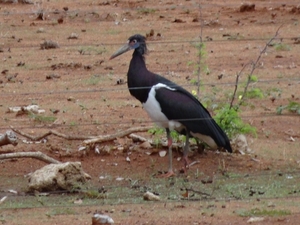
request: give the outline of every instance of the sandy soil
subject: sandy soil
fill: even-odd
[[[197,60],[197,50],[193,45],[199,38],[202,23],[202,36],[206,46],[205,64],[210,72],[201,74],[202,84],[200,99],[210,99],[217,104],[230,101],[229,94],[233,92],[236,76],[245,64],[255,61],[267,42],[279,30],[278,37],[262,56],[255,74],[260,81],[253,85],[264,90],[264,98],[249,99],[241,113],[243,120],[256,127],[257,137],[247,136],[253,153],[249,155],[231,154],[218,154],[207,150],[205,154],[193,154],[190,161],[201,161],[189,169],[187,177],[201,171],[203,177],[211,177],[220,172],[220,162],[224,163],[227,171],[240,174],[259,174],[268,171],[276,172],[288,169],[299,170],[300,155],[299,150],[300,116],[284,110],[282,115],[276,115],[276,108],[292,101],[299,102],[299,69],[300,65],[299,24],[300,9],[297,1],[291,0],[287,4],[254,0],[255,10],[240,12],[241,1],[203,1],[199,10],[199,1],[46,1],[39,4],[0,4],[0,53],[1,133],[5,132],[10,125],[34,137],[51,130],[73,136],[91,136],[112,134],[131,127],[153,125],[138,102],[127,91],[126,75],[131,53],[109,61],[110,55],[134,33],[149,34],[152,29],[155,35],[148,39],[149,53],[147,57],[148,69],[174,81],[191,91],[197,88],[191,84]],[[271,201],[279,205],[284,199],[257,201],[252,199],[247,201],[231,200],[225,201],[166,201],[162,203],[99,205],[73,207],[75,212],[70,215],[47,216],[48,207],[19,209],[5,205],[5,209],[0,215],[0,221],[5,224],[91,224],[92,213],[101,211],[111,215],[117,224],[246,224],[249,217],[242,217],[235,213],[238,209],[255,207],[259,204],[264,205]],[[157,154],[147,155],[147,151],[156,152],[161,149],[144,150],[138,143],[134,143],[127,137],[100,144],[99,148],[112,148],[111,154],[97,154],[92,150],[84,154],[77,151],[83,142],[49,136],[46,143],[30,144],[21,142],[16,146],[2,146],[0,152],[13,152],[40,151],[60,161],[81,161],[84,170],[92,176],[91,184],[100,187],[99,176],[108,174],[112,177],[138,177],[146,182],[159,172],[167,169],[167,157],[161,157]],[[1,196],[5,196],[9,187],[24,192],[26,185],[25,175],[42,167],[46,163],[31,159],[1,160],[1,179],[6,181],[0,186]],[[291,215],[280,217],[264,217],[264,221],[255,224],[296,224],[299,219],[299,207],[295,207],[295,202],[299,202],[299,198],[285,199],[285,207],[291,211]],[[25,105],[37,104],[45,111],[43,119],[7,112],[8,107]],[[59,49],[41,49],[41,44],[47,39],[58,43]],[[174,166],[178,172],[183,164],[175,159],[180,156],[180,152],[174,152]],[[241,78],[243,83],[250,70],[248,66]],[[156,138],[145,132],[137,133],[147,138]],[[13,178],[19,178],[19,183],[9,182]],[[130,153],[130,164],[125,160]],[[41,11],[43,20],[37,18]]]

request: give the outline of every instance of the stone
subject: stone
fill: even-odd
[[[247,153],[251,153],[252,151],[249,146],[247,140],[246,136],[242,134],[240,134],[236,136],[232,141],[233,152],[238,152],[243,155]]]
[[[98,214],[94,214],[92,218],[92,225],[96,225],[109,224],[113,224],[114,222],[112,218],[107,215],[100,214],[96,213]]]
[[[79,187],[86,182],[86,180],[92,178],[88,174],[83,171],[81,164],[81,162],[65,162],[67,163],[53,164],[49,164],[29,175],[29,184],[28,182],[29,191],[41,191],[39,192],[46,191],[67,190],[71,190]]]

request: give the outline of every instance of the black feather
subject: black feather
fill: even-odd
[[[155,97],[159,103],[163,114],[170,120],[178,121],[184,126],[186,130],[178,130],[178,132],[183,133],[189,132],[189,133],[198,133],[212,138],[218,147],[224,147],[227,151],[232,152],[229,139],[223,130],[218,125],[207,110],[193,95],[183,88],[171,81],[159,75],[150,72],[146,67],[144,56],[146,54],[147,50],[145,39],[142,35],[134,35],[128,39],[129,43],[137,43],[137,46],[134,51],[130,64],[127,76],[128,80],[128,86],[130,93],[142,103],[146,103],[151,87],[160,83],[164,84],[170,88],[166,88],[162,87],[157,89]]]

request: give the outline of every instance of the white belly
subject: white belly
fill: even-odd
[[[218,147],[214,140],[209,136],[204,135],[197,133],[195,133],[191,132],[191,135],[196,138],[197,138],[202,141],[206,143],[208,145],[213,149],[217,149]]]
[[[178,130],[180,131],[183,127],[183,126],[180,122],[172,120],[168,120],[168,119],[162,112],[161,107],[158,101],[156,100],[155,95],[155,90],[162,87],[166,88],[166,85],[160,84],[157,85],[153,87],[152,87],[149,93],[147,101],[144,104],[143,102],[143,107],[148,114],[151,119],[159,126],[163,127],[164,128],[168,128],[172,130]]]

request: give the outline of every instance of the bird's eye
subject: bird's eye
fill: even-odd
[[[134,38],[133,43],[137,43],[137,40],[135,39]]]

